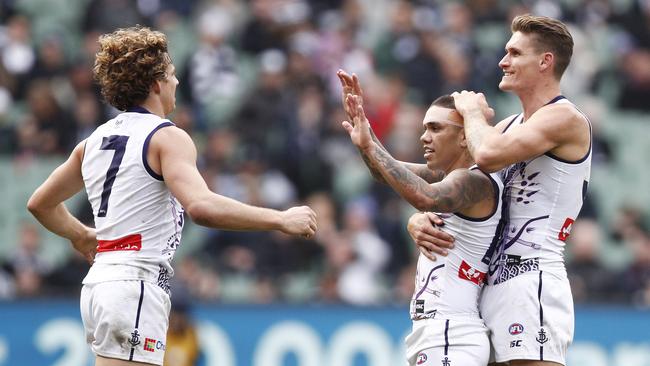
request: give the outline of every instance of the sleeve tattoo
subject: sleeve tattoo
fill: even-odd
[[[413,206],[421,211],[456,212],[471,206],[492,195],[493,191],[492,184],[484,175],[464,169],[460,169],[453,172],[442,182],[435,184],[430,184],[390,156],[385,150],[378,148],[373,151],[370,156],[362,152],[366,164],[370,164],[376,173],[381,174],[385,181]]]
[[[435,183],[440,181],[445,177],[445,173],[442,171],[432,171],[424,164],[410,163],[402,162],[395,160],[397,163],[402,165],[417,176],[423,179],[428,183]],[[380,172],[376,169],[372,163],[364,153],[360,151],[362,157],[372,176],[378,181],[385,184],[388,184]],[[382,150],[389,155],[387,150],[375,135],[373,130],[369,129],[373,140],[377,145],[380,150]]]

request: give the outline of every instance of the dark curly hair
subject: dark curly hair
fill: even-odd
[[[128,28],[119,29],[114,32],[100,36],[99,41],[99,49],[97,53],[93,69],[94,79],[100,84],[102,94],[106,101],[117,109],[122,111],[140,104],[146,99],[154,82],[158,80],[164,80],[166,76],[166,70],[171,61],[169,57],[166,37],[162,32],[153,31],[146,27],[136,26]]]

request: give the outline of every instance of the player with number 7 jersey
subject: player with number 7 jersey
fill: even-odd
[[[307,206],[292,207],[282,211],[252,206],[211,192],[196,166],[197,150],[190,136],[165,118],[175,109],[175,93],[178,83],[164,34],[139,26],[101,35],[93,72],[106,101],[122,112],[95,130],[88,139],[77,145],[66,162],[59,166],[34,193],[27,204],[29,211],[49,230],[70,240],[74,248],[94,262],[83,282],[80,299],[80,309],[87,340],[96,356],[95,366],[162,365],[171,303],[168,282],[173,273],[171,262],[180,243],[184,211],[199,225],[228,230],[275,230],[308,238],[314,235],[317,228],[315,213]],[[85,187],[93,210],[96,229],[85,226],[66,209],[64,202]]]
[[[155,283],[165,291],[169,292],[168,280],[173,273],[171,261],[180,243],[183,223],[183,209],[167,188],[162,176],[152,170],[147,160],[147,151],[152,137],[159,129],[175,125],[171,121],[163,119],[139,107],[129,109],[97,128],[86,140],[81,170],[88,197],[94,213],[98,245],[94,264],[84,280],[84,284],[101,282],[107,280],[142,280]]]

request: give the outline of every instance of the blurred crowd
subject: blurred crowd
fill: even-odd
[[[63,156],[117,111],[103,103],[91,76],[97,36],[123,26],[148,25],[167,34],[180,83],[177,93],[177,111],[169,118],[192,135],[199,148],[199,168],[213,191],[252,204],[282,209],[299,202],[310,205],[318,214],[319,231],[313,240],[302,240],[275,233],[244,233],[197,229],[193,248],[177,255],[175,285],[194,300],[255,303],[284,302],[349,303],[359,305],[406,303],[411,295],[417,250],[405,231],[406,218],[414,211],[387,187],[373,181],[340,124],[344,117],[336,69],[357,73],[364,87],[366,110],[376,135],[398,160],[423,162],[419,139],[422,116],[434,97],[462,89],[482,90],[501,118],[514,111],[497,87],[502,72],[497,66],[508,38],[511,17],[525,12],[556,17],[568,23],[577,44],[563,88],[568,97],[584,103],[597,128],[603,108],[650,112],[650,0],[507,1],[501,0],[435,1],[355,0],[0,0],[0,154],[24,162],[52,155]],[[614,221],[603,225],[597,201],[590,196],[567,244],[568,269],[576,303],[619,303],[650,307],[650,234],[643,209],[622,206]],[[45,296],[74,296],[88,267],[81,257],[71,253],[68,264],[53,266],[40,253],[42,234],[32,221],[23,222],[14,253],[0,261],[0,299]],[[614,152],[606,138],[597,134],[594,139],[594,165],[607,166]],[[92,225],[91,209],[86,205],[70,209]],[[615,261],[606,259],[606,245],[621,257]]]

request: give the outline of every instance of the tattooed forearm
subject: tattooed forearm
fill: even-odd
[[[433,171],[428,168],[426,164],[409,163],[397,161],[398,163],[403,165],[417,176],[429,183],[435,183],[441,181],[445,177],[445,173],[442,171]],[[368,161],[366,156],[362,153],[362,158],[369,169],[373,177],[378,181],[385,184],[387,183],[385,180],[377,170],[373,168],[372,164]],[[378,148],[389,154],[387,150],[374,133],[373,129],[370,129],[371,136]]]
[[[362,152],[365,161],[376,172],[382,175],[385,181],[413,206],[421,211],[454,212],[470,207],[491,195],[493,190],[491,182],[483,173],[470,171],[466,169],[460,169],[453,172],[442,182],[431,185],[398,162],[384,150],[378,148],[369,153]]]
[[[372,140],[382,149],[386,151],[388,151],[387,150],[380,141],[377,137],[372,129],[373,128],[369,128]]]
[[[381,183],[387,184],[386,180],[384,178],[381,174],[374,166],[367,156],[366,154],[365,154],[360,150],[362,158],[364,161],[370,172],[373,177],[374,178]]]

